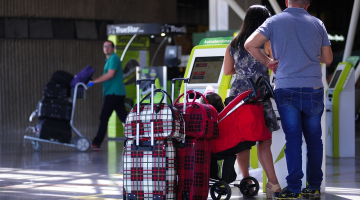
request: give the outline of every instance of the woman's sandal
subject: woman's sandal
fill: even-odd
[[[272,184],[271,182],[267,182],[266,189],[266,193],[267,199],[271,199],[273,198],[273,194],[275,193],[279,193],[281,192],[281,188],[279,184]]]

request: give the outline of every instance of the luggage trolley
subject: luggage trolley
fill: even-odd
[[[259,183],[253,176],[245,177],[241,180],[239,184],[229,184],[236,180],[236,173],[234,168],[234,164],[236,160],[236,155],[218,155],[211,153],[211,160],[212,164],[217,162],[222,159],[221,166],[210,166],[210,194],[213,199],[219,199],[223,198],[226,200],[230,199],[231,195],[231,190],[230,185],[239,188],[240,192],[246,197],[252,197],[258,194],[259,188]],[[259,77],[255,85],[250,77],[247,82],[251,85],[251,90],[238,95],[230,104],[219,114],[218,123],[222,121],[228,125],[233,124],[232,120],[226,117],[235,112],[238,116],[245,113],[239,113],[241,112],[238,108],[245,104],[252,103],[260,103],[266,100],[271,97],[274,97],[274,92],[269,83],[265,78]],[[258,88],[263,86],[265,87],[265,94],[261,94],[259,98]],[[222,132],[220,128],[220,134]],[[219,174],[221,174],[219,178]]]
[[[73,143],[64,143],[45,139],[41,139],[41,138],[24,135],[24,145],[25,147],[26,140],[30,140],[32,144],[33,149],[36,151],[40,151],[42,148],[42,146],[40,142],[45,142],[55,144],[63,145],[76,148],[80,151],[86,151],[90,148],[91,144],[91,140],[88,138],[84,136],[74,127],[73,123],[74,111],[75,113],[76,99],[86,98],[85,92],[88,88],[92,86],[92,84],[88,86],[81,82],[78,82],[72,90],[72,95],[71,99],[72,105],[72,110],[70,122],[71,129],[77,134],[77,137],[71,142]],[[33,111],[29,118],[29,121],[32,121],[33,117],[40,111],[36,110],[34,111]],[[31,130],[35,135],[37,130],[36,127],[28,127],[27,130]]]

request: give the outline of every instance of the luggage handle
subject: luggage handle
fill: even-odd
[[[139,144],[138,145],[135,143],[132,144],[131,149],[131,150],[138,151],[153,151],[155,150],[154,145],[151,144],[151,141],[139,141]]]
[[[168,105],[172,105],[172,101],[170,95],[165,91],[161,89],[157,89],[153,92],[155,93],[153,94],[161,92],[162,94],[163,92],[163,95],[159,103],[156,108],[155,113],[158,113],[160,110],[161,104],[163,104],[163,99],[164,101],[165,96],[170,99],[170,104]],[[141,103],[150,96],[150,94],[147,94],[139,103],[139,104],[143,104]],[[150,100],[151,102],[151,99]]]
[[[188,102],[188,98],[191,93],[194,94],[194,98],[192,102],[191,102],[192,104],[195,103],[196,97],[198,95],[202,97],[206,103],[206,104],[210,104],[209,103],[206,98],[202,93],[192,90],[190,90],[186,92],[186,99]],[[174,105],[178,102],[180,98],[184,96],[184,93],[182,94],[175,100]]]
[[[189,78],[174,78],[171,80],[172,92],[171,98],[174,99],[175,93],[175,82],[180,80],[184,82],[184,93],[182,95],[186,92],[187,92],[187,85],[189,82]],[[186,113],[186,104],[187,100],[185,97],[183,100],[183,117]],[[181,143],[180,143],[178,147],[181,148],[185,148],[186,144],[185,145],[185,140],[186,138],[185,136],[184,138]],[[186,123],[184,119],[183,126],[183,128],[185,135],[186,136]],[[175,107],[176,101],[173,104]],[[177,102],[179,98],[178,96],[177,100]]]
[[[151,100],[152,98],[151,105],[151,113],[154,113],[154,107],[153,109],[154,100],[153,102],[154,96],[154,90],[155,78],[150,78],[146,79],[140,79],[136,80],[137,98],[137,117],[139,120],[140,116],[140,97],[139,93],[140,89],[140,83],[144,81],[150,81],[151,83]],[[154,142],[154,123],[152,120],[151,125],[151,143],[149,149],[153,150],[155,149]],[[136,146],[139,147],[140,143],[139,139],[140,135],[140,125],[138,121],[136,124]]]
[[[34,117],[35,115],[36,117],[36,115],[38,111],[39,110],[34,110],[31,114],[29,118],[30,123]]]
[[[187,85],[189,82],[189,78],[174,78],[174,80],[173,78],[171,82],[172,86],[172,93],[171,98],[174,99],[174,98],[175,82],[179,80],[184,81],[184,93],[187,92]],[[186,99],[184,98],[183,110],[183,114],[186,114]],[[176,103],[174,101],[173,105],[175,106]],[[179,98],[178,96],[177,100],[177,102]],[[183,94],[182,95],[183,97]]]

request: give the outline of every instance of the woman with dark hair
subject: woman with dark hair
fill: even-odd
[[[239,32],[235,38],[231,42],[228,46],[225,52],[224,65],[224,75],[231,75],[235,74],[235,79],[231,87],[229,96],[235,96],[248,89],[250,89],[250,86],[247,81],[247,78],[250,77],[254,80],[256,80],[261,76],[269,81],[269,72],[267,67],[258,61],[243,47],[246,40],[265,20],[271,16],[270,13],[266,7],[259,5],[253,5],[248,9],[245,17]],[[270,147],[272,142],[270,138],[269,140],[259,141],[257,148],[258,148],[258,158],[269,180],[266,187],[267,198],[272,198],[274,192],[276,197],[281,191],[275,172],[273,163],[273,159]],[[270,100],[263,102],[264,114],[266,125],[270,132],[276,131],[280,128],[277,122],[277,118],[274,111]],[[237,160],[243,177],[249,176],[248,171],[248,166],[251,146],[247,149],[237,154]],[[261,48],[264,53],[272,57],[270,45],[270,40]]]

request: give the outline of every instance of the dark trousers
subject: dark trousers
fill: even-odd
[[[127,114],[128,114],[125,108],[124,99],[125,101],[125,96],[113,95],[106,95],[104,99],[104,101],[102,109],[100,116],[100,123],[98,131],[96,137],[94,138],[92,143],[96,145],[100,145],[104,139],[107,129],[109,119],[115,109],[117,115],[122,122],[125,123]]]

